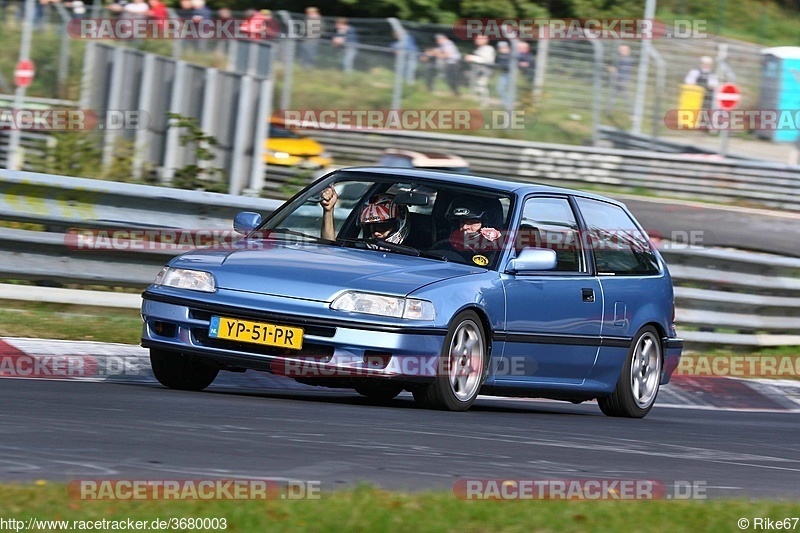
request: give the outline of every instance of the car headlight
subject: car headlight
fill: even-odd
[[[169,267],[164,267],[156,277],[154,284],[159,285],[205,292],[214,292],[216,289],[215,279],[211,273],[202,271]]]
[[[331,304],[331,309],[342,311],[416,320],[433,320],[435,316],[434,306],[431,302],[415,299],[352,291],[347,291],[338,296]]]

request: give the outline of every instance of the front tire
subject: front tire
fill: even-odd
[[[484,379],[486,371],[486,336],[482,322],[474,311],[463,311],[453,319],[444,343],[435,381],[431,385],[417,387],[412,390],[415,400],[423,406],[452,411],[466,411],[474,403]]]
[[[177,352],[173,352],[151,349],[150,354],[151,365],[156,379],[164,386],[173,389],[191,391],[200,391],[211,385],[220,370],[193,360],[187,355]]]
[[[663,358],[661,342],[658,333],[654,327],[646,326],[639,331],[633,341],[615,389],[611,395],[598,399],[598,403],[602,412],[608,416],[635,418],[642,418],[648,414],[656,400],[661,379]]]

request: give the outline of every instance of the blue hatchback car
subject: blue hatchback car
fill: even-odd
[[[311,184],[263,221],[258,213],[240,212],[233,223],[242,240],[190,252],[172,259],[143,294],[143,346],[150,349],[152,368],[160,383],[174,389],[202,390],[212,383],[219,371],[259,370],[280,374],[314,385],[352,388],[368,398],[385,402],[407,389],[424,406],[459,411],[467,410],[479,394],[549,398],[577,402],[596,399],[606,415],[641,418],[651,410],[659,389],[678,365],[683,343],[676,335],[672,283],[665,263],[633,216],[615,200],[574,190],[424,170],[374,167],[340,169]]]

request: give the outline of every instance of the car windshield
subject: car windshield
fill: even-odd
[[[303,137],[293,131],[281,126],[274,124],[270,124],[269,129],[269,134],[270,138],[282,138],[299,139]]]
[[[365,177],[339,172],[305,189],[259,228],[259,236],[268,235],[272,238],[358,248],[369,250],[410,255],[489,268],[495,268],[505,243],[512,200],[508,194],[490,190],[428,180],[411,181],[406,176],[399,180],[389,176]]]

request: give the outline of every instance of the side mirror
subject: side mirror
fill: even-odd
[[[258,213],[244,211],[246,212],[241,212],[236,215],[233,222],[233,228],[235,232],[246,235],[256,228],[261,223],[262,219],[261,215]]]
[[[415,206],[424,206],[428,205],[429,198],[428,195],[418,192],[408,191],[396,195],[393,200],[396,205]]]
[[[557,256],[555,250],[540,248],[533,248],[527,247],[522,250],[518,256],[510,261],[508,265],[507,271],[520,273],[540,271],[547,271],[555,269],[557,262]]]

